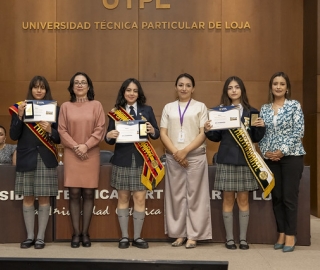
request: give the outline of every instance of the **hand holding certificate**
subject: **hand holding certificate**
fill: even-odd
[[[240,112],[237,106],[219,106],[208,110],[208,116],[210,121],[211,119],[211,130],[217,130],[226,129],[239,128],[241,125],[241,121]]]
[[[115,124],[116,129],[119,133],[119,134],[116,140],[116,143],[127,143],[140,142],[147,141],[148,137],[146,125],[146,121],[136,120],[130,120],[128,121],[116,121]]]
[[[38,122],[43,121],[52,122],[56,122],[56,113],[57,101],[47,100],[27,100],[26,103],[24,122]]]

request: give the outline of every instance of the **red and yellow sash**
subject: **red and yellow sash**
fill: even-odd
[[[44,131],[38,123],[32,122],[28,122],[30,123],[24,123],[35,135],[55,156],[58,161],[57,146],[50,140],[48,138],[46,131]],[[13,113],[18,114],[18,107],[21,102],[17,102],[17,103],[9,107],[9,112],[11,116]]]
[[[144,164],[141,177],[141,183],[146,186],[149,190],[153,190],[153,183],[155,180],[154,187],[158,185],[164,176],[165,172],[165,169],[159,158],[156,153],[153,147],[149,141],[144,142],[138,142],[134,143],[136,148],[142,156],[144,160]],[[117,110],[115,109],[107,114],[115,121],[125,121],[134,120],[131,115],[127,113],[125,109],[121,108]]]

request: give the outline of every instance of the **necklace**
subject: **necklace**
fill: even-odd
[[[4,142],[3,145],[0,149],[1,151],[5,146],[6,144]]]
[[[86,97],[80,98],[76,97],[76,102],[79,103],[87,102],[88,100],[88,98]]]
[[[285,102],[281,102],[281,104],[278,104],[274,102],[272,104],[273,109],[276,110],[277,110],[283,107],[284,103]]]

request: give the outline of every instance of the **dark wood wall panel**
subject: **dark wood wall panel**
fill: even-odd
[[[281,53],[280,57],[281,61],[280,65],[277,69],[285,71],[289,75],[291,80],[302,81],[303,79],[303,66],[302,62],[303,56],[303,1],[299,0],[283,0],[285,1],[278,1],[281,2],[281,21],[280,25],[281,33],[280,40],[281,38]],[[272,39],[271,42],[272,45]]]
[[[140,22],[174,22],[187,23],[190,27],[193,22],[205,21],[205,30],[182,30],[176,29],[158,30],[146,29],[139,31],[139,78],[144,81],[170,81],[174,80],[178,74],[186,72],[191,74],[200,81],[215,81],[220,80],[221,75],[221,30],[208,30],[207,23],[210,21],[221,21],[221,0],[203,0],[200,2],[197,0],[176,0],[171,2],[171,9],[154,11],[154,5],[146,5],[144,10],[139,11],[139,18]]]
[[[222,20],[228,22],[236,21],[237,23],[249,21],[251,29],[234,30],[230,29],[222,32],[222,79],[225,79],[232,75],[237,75],[244,80],[266,80],[276,70],[278,70],[281,65],[280,57],[281,53],[280,49],[281,45],[281,30],[279,26],[281,22],[281,2],[276,0],[264,1],[259,1],[243,0],[239,5],[237,0],[227,0],[222,2]]]
[[[55,66],[56,54],[56,37],[55,33],[49,31],[35,30],[23,30],[22,26],[22,22],[47,21],[55,21],[56,15],[56,1],[46,0],[23,1],[14,0],[10,1],[1,1],[1,11],[2,15],[0,18],[1,41],[0,62],[0,81],[15,80],[13,81],[28,80],[36,74],[43,74],[49,79],[56,79],[56,70]]]
[[[103,7],[102,1],[81,1],[81,5],[78,0],[57,0],[57,21],[91,22],[91,28],[88,30],[64,30],[57,33],[57,80],[69,80],[72,75],[78,71],[84,71],[91,77],[93,81],[122,81],[129,77],[138,77],[138,29],[126,30],[96,30],[94,22],[138,22],[138,8],[135,4],[131,10],[126,8],[126,1],[119,1],[119,6],[113,10],[109,10]]]

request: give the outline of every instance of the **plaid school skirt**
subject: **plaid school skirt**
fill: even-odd
[[[36,170],[32,171],[24,172],[16,172],[15,190],[15,194],[19,195],[28,196],[33,196],[37,197],[42,196],[58,196],[58,185],[57,172],[56,168],[47,168],[43,162],[39,154],[38,153],[37,161],[37,165]]]
[[[238,166],[226,164],[217,164],[215,179],[214,188],[215,190],[230,191],[250,191],[258,189],[258,184],[254,176],[248,166]]]
[[[136,164],[134,154],[132,154],[132,160],[131,167],[124,167],[113,165],[112,169],[112,173],[111,186],[116,189],[119,190],[139,191],[146,190],[146,188],[141,182],[141,177],[143,166],[137,167],[136,168]]]

